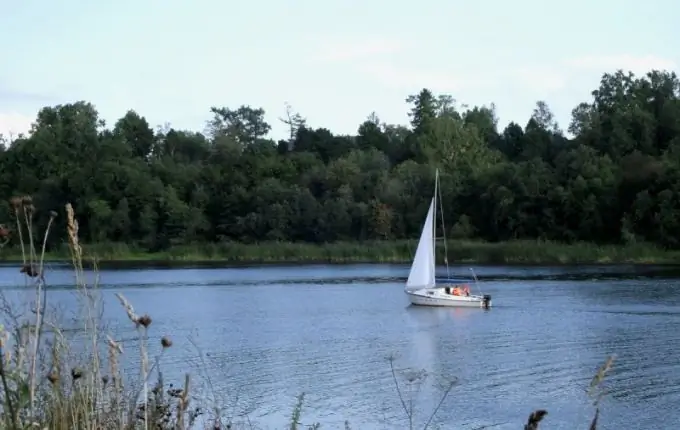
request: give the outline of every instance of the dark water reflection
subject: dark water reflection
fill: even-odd
[[[264,428],[281,428],[299,392],[307,392],[304,423],[320,419],[329,428],[340,428],[347,418],[358,428],[403,428],[402,414],[386,357],[398,353],[397,368],[427,369],[428,376],[418,395],[418,422],[423,422],[439,398],[442,383],[456,376],[459,381],[437,416],[447,428],[471,428],[500,423],[496,428],[518,428],[532,409],[548,408],[546,428],[561,429],[586,428],[593,411],[583,392],[593,374],[609,353],[618,355],[608,386],[610,394],[604,401],[600,429],[660,428],[654,420],[665,416],[662,428],[674,428],[680,424],[680,414],[674,406],[680,399],[680,369],[678,362],[680,330],[680,292],[674,272],[661,268],[599,267],[536,268],[516,267],[475,268],[485,291],[494,296],[495,308],[487,312],[476,309],[437,309],[408,307],[402,288],[408,267],[401,265],[314,266],[106,270],[100,272],[105,308],[104,315],[115,338],[124,339],[129,370],[136,366],[134,332],[113,294],[121,291],[139,311],[153,316],[152,336],[170,335],[175,343],[161,361],[165,377],[179,382],[184,371],[197,372],[197,349],[187,340],[190,336],[206,356],[204,366],[211,378],[216,396],[229,412],[251,411],[250,417]],[[65,309],[76,309],[72,272],[56,267],[49,277],[52,301]],[[25,297],[25,288],[16,268],[0,267],[0,288],[12,301]],[[468,276],[467,268],[454,268],[454,276]],[[153,353],[161,348],[155,341]]]

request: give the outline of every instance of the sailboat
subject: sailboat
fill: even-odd
[[[437,285],[435,277],[436,231],[437,200],[439,201],[441,210],[441,192],[439,184],[439,169],[435,173],[435,190],[424,223],[416,252],[404,290],[412,305],[429,306],[460,307],[478,307],[486,309],[491,308],[491,295],[471,295],[467,285],[457,285],[451,284]],[[446,237],[443,233],[444,245],[446,254]],[[444,230],[442,213],[442,233]],[[448,260],[446,263],[448,271]]]

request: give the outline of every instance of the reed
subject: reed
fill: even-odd
[[[211,262],[232,264],[251,263],[263,264],[272,263],[411,263],[418,243],[414,240],[337,242],[320,244],[281,242],[240,243],[236,242],[188,244],[158,252],[149,252],[140,247],[123,243],[100,243],[83,245],[89,255],[96,256],[99,263],[121,262],[177,264]],[[472,264],[614,264],[623,263],[646,264],[680,264],[680,251],[663,249],[655,245],[646,243],[635,243],[624,245],[601,245],[585,242],[577,242],[569,244],[540,240],[518,240],[494,243],[470,240],[453,240],[448,243],[448,259],[449,263]],[[52,250],[44,257],[50,261],[71,261],[70,244]],[[23,258],[20,247],[6,248],[0,256],[4,261],[19,261]],[[438,247],[438,261],[443,261],[444,250]]]
[[[36,210],[29,195],[11,199],[12,217],[16,228],[12,233],[5,225],[0,226],[0,246],[8,245],[10,233],[17,236],[21,253],[21,271],[30,299],[19,310],[0,293],[0,312],[6,324],[0,325],[0,428],[15,430],[31,428],[57,430],[87,429],[98,430],[184,430],[202,426],[213,429],[256,428],[249,420],[239,423],[222,418],[220,408],[212,407],[212,416],[202,422],[198,420],[205,406],[193,388],[192,376],[187,371],[181,388],[166,387],[160,369],[163,356],[174,345],[169,335],[157,336],[150,332],[153,320],[149,314],[137,312],[131,302],[122,294],[115,295],[137,334],[136,341],[139,348],[139,381],[133,382],[131,376],[122,373],[120,363],[124,350],[121,341],[115,339],[101,321],[103,303],[98,287],[98,277],[89,283],[85,274],[86,263],[97,268],[97,260],[87,260],[78,236],[78,221],[70,204],[65,206],[68,253],[74,272],[79,302],[79,337],[62,329],[64,322],[58,312],[49,306],[49,287],[45,276],[46,244],[57,216],[57,212],[49,212],[49,221],[42,235],[36,234],[34,226]],[[415,397],[426,376],[424,371],[406,371],[401,375],[405,380],[405,389],[401,384],[391,356],[389,366],[408,429],[416,428],[418,410]],[[612,356],[595,375],[587,393],[594,398],[595,415],[590,428],[596,429],[602,395],[600,387],[613,362]],[[304,397],[302,393],[294,406],[288,426],[292,430],[300,428],[321,428],[319,423],[301,425]],[[437,407],[424,417],[423,429],[430,428],[439,409],[453,391],[456,384],[455,380],[447,383]],[[548,413],[539,409],[529,416],[525,429],[536,429]],[[407,249],[384,243],[385,255],[398,255]],[[161,348],[159,355],[151,359],[149,353],[150,342],[160,342]],[[351,256],[358,248],[349,243],[340,255]],[[241,245],[233,245],[240,251],[257,249]],[[298,250],[297,245],[290,245],[288,253]],[[158,377],[153,385],[150,380],[155,373]]]
[[[16,234],[21,252],[21,268],[26,288],[34,296],[18,310],[2,294],[2,315],[7,324],[0,326],[0,379],[2,383],[2,407],[0,418],[3,428],[15,430],[30,428],[57,430],[88,429],[129,429],[180,430],[192,428],[198,414],[189,407],[189,375],[181,390],[166,390],[160,377],[153,389],[149,389],[149,380],[155,367],[149,367],[148,345],[153,339],[148,330],[153,320],[148,314],[138,315],[129,301],[122,295],[118,295],[122,307],[137,330],[141,373],[139,386],[126,386],[131,379],[121,374],[119,363],[123,350],[121,343],[105,332],[101,317],[102,301],[98,289],[98,278],[89,284],[85,275],[84,253],[78,235],[78,222],[70,204],[65,205],[67,242],[74,273],[79,304],[78,319],[81,325],[76,335],[67,335],[61,328],[64,322],[57,311],[49,308],[49,290],[44,269],[46,243],[57,214],[50,211],[46,229],[40,237],[35,233],[34,222],[36,211],[30,196],[12,198],[10,203],[16,229],[5,235]],[[164,351],[173,346],[170,338],[166,336],[155,339],[162,347],[160,356],[155,359],[158,364]],[[107,358],[101,356],[101,345],[108,350]]]

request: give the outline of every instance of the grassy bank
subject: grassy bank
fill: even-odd
[[[68,252],[80,305],[72,309],[82,312],[78,315],[81,326],[75,339],[72,330],[62,330],[64,326],[73,327],[73,314],[65,318],[52,303],[52,291],[46,283],[44,257],[41,247],[45,233],[31,232],[32,204],[28,201],[14,207],[17,221],[26,220],[21,231],[23,257],[21,273],[25,276],[27,300],[23,303],[12,303],[0,292],[0,330],[0,429],[18,430],[31,428],[57,430],[88,429],[111,430],[165,430],[258,428],[247,416],[239,416],[239,422],[226,415],[223,401],[214,389],[209,370],[202,363],[194,373],[187,368],[179,386],[166,385],[161,372],[165,356],[173,353],[174,343],[191,343],[196,347],[200,364],[207,358],[197,345],[180,337],[173,339],[173,333],[159,333],[154,322],[154,309],[135,310],[132,303],[122,294],[117,293],[121,315],[127,315],[130,325],[137,333],[124,348],[103,323],[103,301],[97,284],[86,284],[82,265],[88,250],[79,243],[77,221],[69,204],[66,208]],[[403,424],[395,428],[430,428],[436,414],[456,385],[456,380],[449,381],[437,407],[424,413],[424,426],[414,420],[417,391],[425,372],[396,370],[391,357],[385,371],[392,376],[396,396],[404,411]],[[595,418],[590,428],[595,430],[599,409],[600,385],[612,363],[611,358],[599,371],[591,384],[589,393],[595,400]],[[321,425],[304,426],[300,424],[304,397],[302,394],[292,409],[290,420],[281,427],[293,430],[308,428],[320,429]],[[536,430],[546,415],[546,410],[537,410],[529,415],[525,429]],[[137,366],[121,365],[123,354],[133,361]],[[236,250],[257,249],[239,246]],[[221,378],[220,385],[229,383]]]
[[[417,244],[416,240],[397,241],[341,242],[323,244],[268,242],[255,244],[229,243],[210,243],[187,246],[177,246],[161,252],[149,252],[123,243],[82,245],[88,255],[94,256],[101,262],[148,262],[172,264],[209,262],[233,264],[248,263],[411,263]],[[449,241],[448,259],[450,263],[477,264],[607,264],[611,263],[670,264],[680,263],[680,251],[669,251],[650,244],[643,243],[628,245],[598,245],[590,243],[563,244],[554,242],[522,240],[496,243],[473,241]],[[45,261],[69,261],[71,256],[67,245],[46,254]],[[20,261],[22,257],[20,248],[5,248],[0,251],[0,259],[4,261]],[[444,250],[439,247],[439,261],[443,261]]]

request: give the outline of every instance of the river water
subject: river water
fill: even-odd
[[[628,267],[475,267],[482,291],[493,296],[492,310],[420,308],[410,307],[402,290],[409,268],[404,265],[312,265],[225,268],[137,269],[100,270],[100,289],[105,303],[104,316],[113,337],[123,341],[130,372],[137,364],[135,332],[113,294],[121,291],[140,313],[147,313],[154,319],[149,331],[154,340],[168,334],[175,344],[163,354],[160,362],[165,380],[181,384],[185,371],[194,374],[193,382],[208,406],[216,403],[227,416],[245,415],[256,428],[284,428],[299,393],[306,393],[301,423],[321,422],[324,428],[342,428],[346,419],[356,429],[409,428],[394,382],[387,357],[397,357],[393,362],[406,405],[413,403],[415,428],[422,428],[450,380],[457,381],[432,421],[446,428],[470,429],[485,426],[501,429],[519,429],[531,411],[541,408],[549,410],[543,426],[553,429],[587,428],[593,413],[592,400],[584,393],[593,375],[609,354],[617,354],[613,369],[605,384],[608,393],[601,401],[600,429],[677,428],[680,424],[680,306],[678,273]],[[71,270],[55,265],[47,275],[51,305],[58,305],[65,313],[76,309],[77,298]],[[17,267],[0,266],[0,287],[9,301],[19,300],[27,294]],[[451,276],[470,277],[467,267],[454,267]],[[152,356],[161,349],[157,341],[152,341]],[[438,274],[447,277],[445,267]]]

